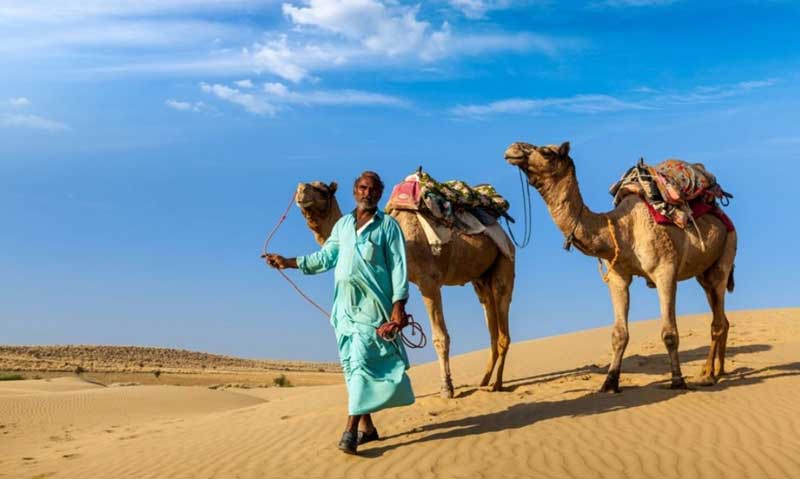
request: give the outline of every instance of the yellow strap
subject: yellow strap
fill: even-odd
[[[618,259],[620,251],[615,232],[613,225],[609,216],[606,216],[607,222],[613,243],[614,247],[614,255],[606,273],[603,273],[602,262],[599,258],[598,261],[598,267],[601,278],[605,283],[608,283],[608,277],[610,272],[614,267]]]

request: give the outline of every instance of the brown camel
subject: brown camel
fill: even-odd
[[[405,236],[409,280],[418,286],[430,319],[433,341],[439,361],[442,382],[441,395],[447,398],[453,398],[453,389],[449,361],[450,339],[445,323],[440,290],[443,285],[463,285],[471,281],[484,309],[486,322],[491,336],[491,351],[486,371],[479,385],[484,386],[489,384],[495,365],[497,369],[496,380],[491,388],[494,392],[502,389],[504,364],[510,343],[508,317],[514,283],[514,262],[502,254],[492,239],[484,234],[474,235],[454,234],[449,243],[442,245],[440,254],[434,255],[415,212],[394,210],[391,215],[398,221]],[[320,246],[330,234],[334,224],[342,215],[335,196],[336,183],[299,183],[295,199]]]
[[[505,152],[505,160],[526,173],[529,181],[541,194],[556,224],[566,237],[574,236],[574,244],[584,254],[600,258],[609,269],[607,280],[615,316],[612,334],[613,358],[601,391],[619,392],[619,380],[622,357],[628,341],[629,286],[633,276],[640,276],[656,287],[659,295],[662,324],[662,338],[670,358],[672,375],[671,388],[687,388],[681,372],[678,354],[679,337],[676,323],[675,308],[677,282],[695,277],[705,291],[713,313],[710,350],[702,374],[702,384],[713,384],[724,371],[724,358],[729,324],[724,311],[725,290],[733,291],[733,272],[737,243],[736,232],[728,232],[720,219],[710,214],[697,218],[696,222],[705,246],[694,230],[655,224],[643,200],[634,194],[626,196],[613,211],[601,214],[593,213],[585,206],[579,188],[573,161],[569,155],[569,143],[539,147],[521,142],[512,144]],[[615,263],[615,237],[618,244],[618,256]],[[714,369],[716,356],[719,369]]]

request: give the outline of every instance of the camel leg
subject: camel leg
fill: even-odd
[[[707,385],[714,384],[719,376],[724,375],[724,362],[729,323],[725,314],[724,306],[725,294],[733,267],[733,262],[736,250],[736,238],[735,233],[729,233],[723,253],[716,263],[697,278],[705,292],[712,311],[713,318],[711,326],[711,343],[706,363],[703,369],[700,384]],[[718,359],[719,369],[715,371],[714,359]]]
[[[718,376],[715,371],[714,364],[715,358],[719,357],[719,374],[724,373],[724,344],[727,338],[729,324],[724,311],[724,299],[727,275],[719,275],[715,267],[713,267],[697,278],[705,291],[713,316],[711,327],[711,342],[707,359],[702,371],[699,383],[703,385],[711,385],[715,383]],[[721,276],[723,281],[718,280]]]
[[[612,330],[612,339],[613,357],[605,380],[599,392],[620,392],[619,383],[621,368],[621,364],[629,338],[628,325],[629,303],[629,287],[632,279],[630,275],[624,276],[612,270],[609,274],[608,286],[614,312],[614,324]]]
[[[453,398],[453,387],[450,370],[449,359],[449,354],[450,338],[444,320],[440,286],[424,286],[420,286],[420,290],[430,319],[432,334],[432,341],[439,360],[441,380],[442,380],[441,392],[441,396],[445,398]]]
[[[496,263],[492,269],[491,282],[492,295],[496,310],[496,326],[498,330],[497,345],[499,358],[497,370],[496,380],[492,388],[493,391],[501,391],[503,386],[503,375],[506,356],[510,346],[509,317],[509,312],[513,291],[515,275],[513,261],[499,253]]]
[[[484,374],[479,385],[483,387],[488,385],[498,356],[497,345],[498,329],[497,324],[495,303],[492,294],[491,287],[488,279],[480,278],[472,282],[475,291],[484,309],[486,324],[490,334],[490,351],[489,360]]]
[[[671,381],[671,389],[686,389],[687,385],[682,375],[680,365],[678,352],[679,340],[679,336],[676,322],[675,307],[677,284],[674,272],[673,274],[661,275],[662,277],[657,279],[656,283],[659,297],[662,322],[662,331],[661,336],[670,358],[672,376]]]

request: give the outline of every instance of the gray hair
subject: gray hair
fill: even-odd
[[[359,181],[364,178],[371,178],[378,186],[381,193],[382,194],[384,190],[384,184],[381,179],[379,175],[374,171],[366,170],[359,175],[355,180],[353,184],[353,189],[356,189]]]

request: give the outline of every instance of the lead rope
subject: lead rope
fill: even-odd
[[[521,243],[518,243],[509,224],[508,216],[505,216],[506,225],[512,240],[516,246],[521,249],[525,247],[530,243],[532,231],[532,211],[530,191],[531,185],[527,182],[521,169],[519,169],[519,176],[523,199],[523,214],[525,221],[523,232],[523,238]],[[527,188],[525,187],[527,183]]]
[[[407,314],[408,324],[411,328],[411,336],[415,336],[418,331],[420,337],[418,343],[414,343],[405,336],[401,329],[399,334],[404,344],[410,348],[416,349],[423,348],[427,343],[427,339],[420,324],[416,322],[411,314]],[[323,308],[302,291],[289,276],[280,269],[276,268],[283,278],[308,302],[323,314],[326,318],[330,318],[331,314]],[[295,195],[293,194],[290,201],[281,217],[266,239],[262,249],[262,257],[266,256],[269,243],[279,228],[286,219],[291,208],[295,201]],[[396,334],[392,340],[396,339]]]

